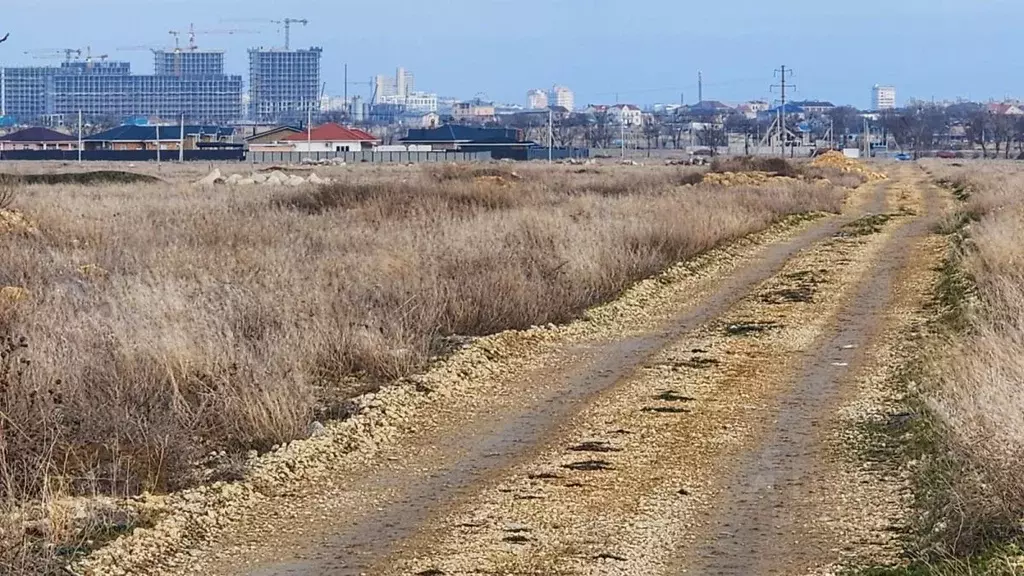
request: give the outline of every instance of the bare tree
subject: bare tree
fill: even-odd
[[[642,131],[646,141],[646,145],[649,156],[651,147],[652,140],[657,148],[661,131],[661,127],[657,118],[653,116],[648,116],[644,118]]]
[[[828,116],[831,122],[834,139],[845,141],[845,137],[851,133],[859,131],[859,114],[857,110],[850,106],[839,106],[829,111]]]
[[[600,148],[609,148],[613,138],[610,127],[610,119],[607,112],[601,111],[594,114],[594,119],[593,124],[588,127],[590,146]]]
[[[718,147],[728,144],[724,128],[722,126],[711,123],[704,123],[702,127],[697,131],[696,136],[699,145],[709,147],[712,156],[717,155]]]
[[[981,108],[972,113],[966,125],[967,135],[971,142],[981,145],[983,157],[987,157],[987,143],[992,134],[992,118],[987,110]]]
[[[1010,116],[1003,114],[993,114],[991,123],[992,129],[992,137],[995,143],[995,154],[998,158],[1002,146],[1005,142],[1005,158],[1008,158],[1013,137],[1013,120]]]

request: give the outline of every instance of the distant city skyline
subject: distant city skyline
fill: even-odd
[[[141,9],[137,0],[50,1],[45,9],[61,18],[40,18],[38,8],[23,4],[6,5],[0,33],[11,32],[10,40],[0,46],[0,66],[60,64],[60,49],[92,47],[92,53],[130,62],[138,73],[152,72],[153,55],[140,47],[169,48],[175,42],[167,29],[185,30],[195,22],[199,48],[226,50],[226,73],[247,76],[247,49],[284,44],[282,29],[268,22],[288,17],[310,19],[307,26],[292,25],[291,48],[324,47],[323,81],[330,96],[343,94],[344,64],[349,64],[350,94],[370,96],[370,79],[401,66],[417,71],[417,88],[444,96],[471,98],[480,94],[493,101],[526,104],[526,91],[559,84],[573,89],[577,109],[592,103],[696,103],[698,68],[704,72],[704,99],[738,103],[754,99],[777,100],[769,90],[773,70],[783,63],[793,69],[794,99],[825,100],[867,108],[876,84],[897,86],[900,105],[910,98],[946,100],[961,97],[980,101],[1024,96],[1023,64],[1012,58],[990,59],[991,54],[1014,54],[1017,23],[1024,15],[1024,3],[1001,0],[977,0],[969,6],[950,0],[865,1],[827,6],[808,0],[791,0],[781,7],[754,1],[691,4],[672,0],[641,0],[624,5],[614,0],[451,0],[443,6],[399,0],[385,14],[375,3],[340,3],[318,0],[284,8],[267,0],[154,0]],[[983,37],[985,42],[935,40]],[[51,50],[52,61],[38,55]]]

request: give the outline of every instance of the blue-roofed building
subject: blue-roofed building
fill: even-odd
[[[182,137],[182,127],[177,125],[123,125],[83,138],[84,150],[157,150],[178,150]],[[234,128],[211,125],[185,125],[184,130],[184,146],[186,150],[204,148],[242,146],[242,144],[233,142]]]
[[[15,150],[68,150],[77,149],[77,135],[72,135],[41,127],[32,127],[10,133],[0,138],[0,151]]]
[[[771,121],[778,117],[780,111],[787,116],[796,116],[802,118],[807,114],[803,107],[787,101],[784,108],[781,105],[764,111],[759,112],[757,118],[762,121]]]
[[[459,150],[470,151],[484,147],[523,147],[537,146],[534,142],[526,140],[522,130],[506,128],[487,128],[454,124],[447,124],[436,128],[410,129],[408,135],[402,141],[407,144],[429,145],[435,150]]]
[[[401,140],[404,144],[411,145],[430,146],[432,151],[490,152],[493,159],[536,160],[548,158],[548,148],[525,138],[523,130],[512,128],[490,128],[452,124],[447,124],[436,128],[410,129],[407,137]],[[565,148],[556,148],[551,151],[552,158],[557,159],[574,157],[584,158],[589,156],[589,149]]]
[[[791,103],[803,109],[804,113],[809,114],[825,114],[827,113],[836,107],[832,102],[827,101],[807,100],[795,101]]]

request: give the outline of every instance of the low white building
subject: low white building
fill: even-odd
[[[432,93],[415,92],[405,95],[389,95],[377,98],[379,104],[391,104],[404,106],[406,110],[418,112],[437,112],[439,106],[437,94]]]
[[[328,123],[307,131],[291,134],[283,139],[280,144],[292,151],[301,152],[357,152],[371,149],[380,141],[375,137],[361,130],[345,127],[335,123]]]
[[[617,105],[607,107],[607,111],[610,123],[617,125],[623,124],[627,126],[638,126],[642,124],[643,114],[640,108],[634,105],[628,104],[615,104]]]

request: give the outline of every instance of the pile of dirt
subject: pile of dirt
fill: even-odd
[[[0,210],[0,234],[9,233],[36,234],[38,231],[34,223],[17,210]]]
[[[811,166],[835,169],[845,173],[857,173],[865,176],[872,181],[883,180],[888,179],[886,175],[882,173],[869,170],[863,163],[855,159],[848,157],[841,152],[835,151],[830,151],[815,158],[811,163]]]
[[[772,183],[780,183],[794,180],[795,179],[766,172],[709,172],[704,174],[703,183],[722,186],[762,186]]]
[[[289,174],[276,170],[269,173],[258,171],[246,176],[239,174],[232,174],[225,177],[218,168],[205,177],[195,182],[194,185],[201,186],[227,185],[240,187],[257,185],[280,186],[301,186],[307,184],[317,185],[330,184],[334,181],[329,178],[323,178],[314,173],[305,178],[296,174]]]

